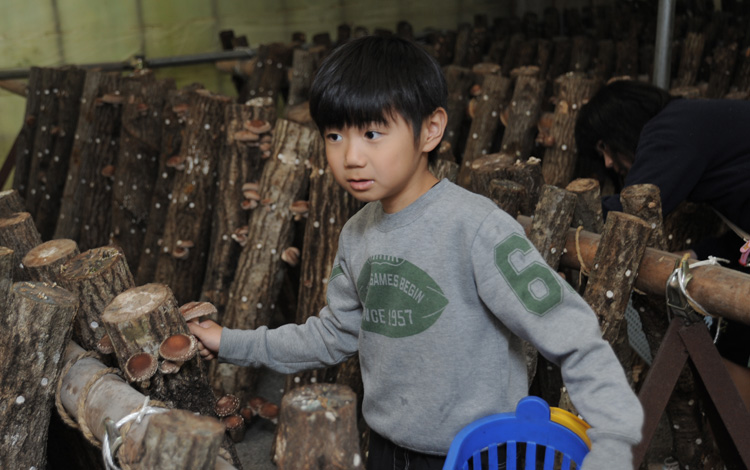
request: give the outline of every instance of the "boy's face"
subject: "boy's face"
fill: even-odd
[[[397,112],[386,124],[374,123],[363,128],[349,127],[338,129],[327,129],[324,134],[327,160],[337,182],[358,200],[368,202],[380,200],[386,212],[393,213],[405,208],[428,190],[437,180],[427,169],[427,153],[440,141],[441,133],[437,143],[432,144],[429,119],[425,120],[419,139],[415,144],[414,135],[410,125]]]

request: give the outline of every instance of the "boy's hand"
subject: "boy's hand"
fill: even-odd
[[[195,321],[191,321],[187,323],[191,333],[198,339],[198,350],[200,355],[207,360],[213,359],[218,355],[223,327],[219,325],[211,320],[206,320],[201,322]]]

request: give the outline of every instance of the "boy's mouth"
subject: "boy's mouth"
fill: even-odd
[[[348,181],[353,190],[360,191],[365,190],[369,188],[374,182],[373,180],[363,179],[349,179]]]

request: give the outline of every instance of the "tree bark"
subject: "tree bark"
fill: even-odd
[[[41,101],[34,141],[31,156],[26,195],[26,209],[32,216],[43,240],[51,239],[55,229],[71,151],[73,144],[78,120],[85,75],[85,71],[74,68],[64,69],[43,69],[42,74]]]
[[[67,239],[55,239],[43,243],[31,249],[23,258],[22,263],[26,269],[29,276],[32,281],[54,283],[58,282],[62,274],[62,266],[70,259],[78,255],[80,252],[77,245],[73,240]]]
[[[0,305],[7,306],[13,282],[12,275],[13,267],[15,263],[15,255],[13,250],[4,246],[0,246]]]
[[[293,390],[287,393],[282,400],[275,460],[279,470],[305,469],[312,470],[360,470],[364,468],[364,459],[360,452],[356,416],[356,397],[350,388],[333,384],[316,384]]]
[[[180,153],[182,167],[175,176],[171,200],[164,225],[163,243],[158,258],[155,276],[156,282],[168,285],[181,304],[199,299],[208,256],[218,162],[223,142],[224,113],[229,98],[196,92],[192,93],[190,104],[190,115]]]
[[[534,137],[536,126],[541,110],[545,81],[529,76],[518,76],[509,107],[508,123],[503,136],[501,147],[501,151],[525,159],[529,157],[534,146]]]
[[[141,408],[146,397],[118,376],[113,374],[106,374],[102,376],[91,385],[85,397],[81,397],[95,375],[102,373],[107,367],[94,357],[83,357],[78,359],[85,351],[75,343],[69,342],[65,351],[63,363],[65,367],[71,366],[62,378],[62,386],[60,392],[60,403],[71,418],[80,425],[83,422],[87,423],[93,437],[99,441],[104,440],[106,417],[116,422]],[[123,444],[118,455],[122,465],[133,464],[141,458],[144,436],[150,422],[154,415],[146,415],[140,425],[131,425],[130,430],[125,434]],[[233,456],[220,450],[216,462],[216,470],[228,470],[236,467],[231,464]],[[79,401],[83,401],[83,406],[79,408]]]
[[[503,210],[515,218],[520,213],[521,202],[527,198],[526,190],[524,186],[516,182],[503,179],[493,179],[490,183],[490,192],[489,197]]]
[[[608,39],[603,39],[598,42],[597,55],[594,60],[592,77],[600,81],[606,81],[611,77],[614,69],[615,55],[615,45],[613,41]]]
[[[474,83],[474,75],[469,68],[453,65],[449,65],[444,68],[444,72],[448,89],[447,111],[448,117],[448,121],[444,134],[444,142],[448,142],[452,148],[456,149],[460,141],[466,119],[466,110],[469,100],[469,90]]]
[[[470,182],[471,180],[470,189],[474,192],[489,197],[490,195],[490,185],[493,180],[498,179],[509,179],[510,175],[510,169],[517,159],[513,156],[505,153],[494,153],[488,155],[482,156],[474,160],[471,165]]]
[[[583,230],[595,233],[601,233],[603,226],[603,213],[601,203],[599,182],[595,179],[589,178],[580,178],[574,180],[567,185],[566,189],[576,195],[578,199],[573,220],[573,227],[583,226]]]
[[[14,265],[13,274],[14,281],[23,281],[30,280],[29,274],[26,271],[21,261],[31,249],[42,243],[41,238],[34,224],[33,220],[28,212],[18,212],[6,218],[0,218],[0,246],[4,246],[13,250],[18,263]]]
[[[309,100],[309,92],[312,79],[325,52],[325,48],[321,46],[317,46],[307,50],[301,49],[297,49],[293,50],[292,67],[290,70],[289,86],[289,90],[287,98],[287,107],[299,105]]]
[[[24,212],[24,203],[17,190],[13,189],[11,189],[0,192],[0,217],[5,218],[9,217],[18,212]]]
[[[681,50],[678,72],[671,85],[673,87],[680,87],[691,86],[695,84],[696,80],[703,56],[705,41],[705,33],[689,32],[684,40]]]
[[[72,320],[76,312],[77,300],[74,295],[61,288],[44,283],[20,282],[13,284],[8,310],[14,314],[0,316],[0,326],[3,331],[11,332],[0,343],[0,393],[5,404],[0,409],[0,427],[3,431],[4,439],[0,440],[0,468],[46,468],[46,445],[51,407],[54,399],[55,387],[63,365],[59,360],[70,337]]]
[[[154,469],[173,470],[180,470],[188,468],[198,470],[214,470],[218,453],[223,439],[225,430],[223,424],[215,418],[197,415],[184,410],[171,410],[171,411],[155,415],[150,420],[142,442],[144,448],[143,456],[137,464],[130,467],[134,469],[149,470]]]
[[[121,112],[123,98],[120,94],[122,82],[118,75],[91,70],[87,71],[81,99],[81,106],[68,168],[67,178],[62,195],[59,215],[53,238],[69,238],[77,242],[82,251],[109,243],[111,202],[111,184],[109,178],[102,173],[108,165],[114,165],[118,150]]]
[[[245,329],[268,325],[273,315],[284,276],[285,270],[281,255],[290,245],[293,238],[292,203],[300,200],[306,192],[309,179],[306,167],[314,156],[323,152],[323,143],[317,131],[279,118],[274,131],[272,156],[263,169],[259,185],[261,205],[253,210],[248,226],[247,244],[240,255],[235,277],[230,289],[229,301],[222,323],[229,328]],[[213,387],[244,398],[253,391],[258,372],[226,364],[219,364],[212,378]]]
[[[281,90],[288,86],[287,71],[292,64],[292,57],[293,51],[288,45],[278,43],[260,45],[257,49],[257,60],[253,71],[246,81],[242,90],[239,95],[239,102],[244,103],[248,100],[259,97],[271,97],[275,102]]]
[[[485,76],[482,85],[482,92],[476,97],[477,103],[476,108],[469,131],[466,146],[463,154],[461,168],[458,179],[458,184],[465,187],[470,184],[471,176],[471,163],[476,159],[491,152],[493,143],[496,139],[496,135],[501,124],[500,117],[504,105],[507,101],[507,97],[510,86],[510,79],[499,74]]]
[[[593,40],[587,35],[580,34],[575,36],[572,38],[571,59],[568,71],[584,73],[588,72],[591,65],[594,48]]]
[[[738,56],[738,48],[737,43],[714,47],[711,65],[711,70],[708,85],[706,92],[706,97],[711,98],[724,98],[729,91],[729,86],[731,82]]]
[[[162,113],[161,134],[161,145],[159,155],[159,167],[151,199],[148,220],[137,271],[136,282],[140,285],[153,282],[159,253],[163,244],[164,222],[167,216],[169,208],[172,188],[176,171],[173,157],[178,156],[181,147],[186,124],[190,114],[189,103],[191,92],[194,88],[185,88],[178,90],[168,90]]]
[[[566,243],[568,230],[573,219],[577,199],[575,195],[563,189],[550,185],[543,185],[534,213],[534,217],[529,235],[529,239],[552,269],[557,270]]]
[[[123,91],[126,100],[123,104],[119,151],[116,160],[116,166],[113,170],[112,210],[111,219],[113,236],[112,244],[120,247],[132,271],[137,272],[143,245],[153,192],[158,176],[159,158],[161,147],[162,113],[167,92],[174,87],[174,81],[158,80],[147,76],[142,79],[129,81],[124,84]]]
[[[78,296],[80,303],[79,311],[75,319],[73,336],[76,342],[86,349],[91,350],[96,350],[96,344],[106,332],[101,328],[102,324],[101,316],[108,304],[120,293],[134,286],[134,280],[122,253],[114,247],[101,247],[88,250],[68,260],[62,267],[62,274],[56,281],[71,292]]]
[[[235,274],[238,259],[246,240],[239,232],[247,229],[248,211],[241,204],[246,200],[243,195],[243,186],[247,183],[257,183],[260,179],[262,168],[267,159],[257,142],[248,142],[237,139],[235,135],[242,132],[246,123],[256,120],[267,122],[272,126],[276,120],[275,108],[271,106],[234,104],[226,106],[225,115],[226,136],[224,146],[218,164],[218,186],[214,206],[209,256],[202,287],[201,299],[212,303],[218,309],[220,319],[228,302],[228,292]]]
[[[562,187],[566,186],[573,178],[576,166],[575,123],[581,106],[591,98],[598,88],[598,83],[582,74],[568,73],[557,78],[555,87],[557,91],[553,124],[551,130],[553,145],[547,148],[542,161],[542,171],[546,184]]]
[[[706,204],[693,203],[685,201],[664,218],[664,229],[667,239],[667,251],[672,252],[687,249],[702,240],[723,233],[726,229],[718,215]]]

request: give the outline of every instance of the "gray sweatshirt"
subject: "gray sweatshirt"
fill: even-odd
[[[223,330],[219,358],[224,361],[253,367],[266,366],[285,374],[339,363],[359,351],[364,390],[363,413],[369,427],[398,445],[423,453],[444,455],[458,431],[474,420],[495,413],[513,411],[518,401],[528,393],[527,374],[521,339],[531,342],[548,360],[561,365],[564,381],[576,408],[593,428],[588,432],[595,450],[597,439],[606,440],[610,463],[630,457],[630,446],[639,442],[643,413],[609,344],[602,339],[596,316],[580,296],[549,267],[527,239],[520,224],[491,201],[443,180],[405,209],[391,215],[384,212],[379,201],[367,205],[346,223],[340,236],[338,251],[327,287],[327,306],[303,325],[288,324],[275,329]]]

